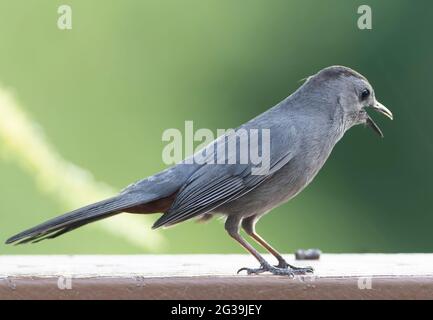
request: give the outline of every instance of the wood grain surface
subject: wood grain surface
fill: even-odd
[[[237,269],[244,266],[256,267],[257,263],[249,255],[120,255],[114,256],[100,255],[64,256],[0,256],[0,299],[398,299],[433,299],[433,254],[325,254],[317,261],[290,261],[298,266],[312,265],[315,269],[315,275],[291,278],[266,274],[251,276],[235,274]],[[288,259],[294,255],[285,255]]]

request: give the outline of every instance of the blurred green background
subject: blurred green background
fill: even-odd
[[[432,59],[433,1],[359,1],[328,0],[324,1],[142,0],[54,1],[0,0],[0,83],[13,91],[20,105],[41,127],[50,142],[64,158],[91,172],[96,179],[119,189],[134,181],[164,169],[160,154],[165,144],[160,137],[166,128],[184,128],[184,120],[193,120],[195,128],[225,128],[236,127],[269,108],[294,91],[300,84],[299,80],[329,65],[338,64],[349,66],[364,74],[373,85],[379,100],[394,112],[394,122],[373,114],[385,133],[385,139],[380,139],[364,127],[353,128],[337,146],[323,169],[312,184],[294,200],[274,210],[258,223],[258,231],[282,252],[291,252],[299,248],[318,247],[327,252],[433,252],[432,180],[433,140],[430,122],[433,116]],[[32,177],[18,164],[3,157],[0,161],[0,238],[5,239],[15,233],[65,211],[60,203],[40,190]],[[92,226],[87,226],[57,239],[36,244],[16,247],[0,245],[1,254],[82,253],[141,253],[150,251]],[[167,240],[160,253],[230,253],[244,251],[226,235],[220,219],[206,224],[188,222],[160,232]],[[73,30],[65,31],[57,29],[57,7],[65,3],[72,7]],[[369,3],[373,12],[373,30],[357,29],[357,7]],[[156,232],[143,228],[142,233]]]

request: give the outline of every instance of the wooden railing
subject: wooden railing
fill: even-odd
[[[257,267],[255,260],[247,255],[125,255],[109,256],[105,255],[73,256],[0,256],[0,299],[338,299],[387,299],[391,298],[414,299],[433,299],[433,254],[325,254],[317,261],[291,261],[296,265],[301,266],[312,265],[315,269],[315,275],[291,278],[266,274],[253,276],[237,275],[236,270],[242,266]]]

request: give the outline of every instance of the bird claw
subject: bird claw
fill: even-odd
[[[314,273],[314,268],[313,268],[310,266],[304,267],[300,267],[290,266],[288,267],[297,274],[304,275],[310,273]]]
[[[252,268],[242,267],[244,268],[240,268],[237,272],[237,274],[238,274],[243,271],[246,271],[248,275],[254,274],[258,274],[264,272],[265,272],[265,270],[261,268]]]
[[[272,266],[268,264],[262,264],[260,268],[249,268],[243,267],[237,271],[238,274],[243,271],[246,271],[248,275],[255,275],[260,274],[265,272],[269,272],[274,275],[281,275],[288,276],[293,279],[297,275],[305,275],[309,273],[313,273],[314,271],[312,267],[296,267],[288,265],[284,267]]]

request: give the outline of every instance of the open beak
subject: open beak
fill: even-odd
[[[381,113],[390,119],[393,120],[393,115],[391,111],[383,105],[380,102],[376,101],[374,106],[370,107],[374,110],[380,113]]]
[[[369,108],[371,108],[376,111],[383,114],[384,115],[390,119],[393,120],[393,115],[391,111],[379,102],[377,100],[374,105]],[[378,126],[372,119],[369,115],[367,115],[366,124],[374,131],[380,136],[383,138],[384,136],[381,130]]]

